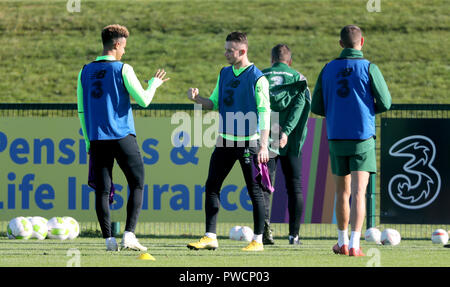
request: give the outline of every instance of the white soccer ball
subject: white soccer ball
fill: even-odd
[[[47,225],[48,229],[48,237],[52,239],[56,239],[63,240],[67,239],[69,235],[69,229],[68,225],[63,218],[64,217],[54,217],[49,220],[48,221]]]
[[[251,242],[253,238],[254,232],[253,234],[253,230],[250,227],[246,226],[242,226],[242,227],[239,231],[239,239],[240,241],[244,241]]]
[[[79,223],[74,218],[66,216],[67,217],[63,217],[64,220],[68,226],[69,230],[69,235],[67,239],[71,240],[77,238],[80,232],[80,230]]]
[[[32,225],[30,221],[24,217],[17,217],[12,219],[9,223],[7,227],[7,235],[9,239],[28,239],[31,237],[33,229],[32,230]]]
[[[231,228],[229,233],[229,237],[231,240],[235,240],[239,241],[240,239],[240,231],[242,227],[240,226],[235,226]]]
[[[399,244],[401,240],[401,238],[400,234],[397,230],[389,228],[388,228],[384,230],[383,231],[381,235],[381,243],[384,245],[390,245],[394,246]]]
[[[378,229],[374,227],[367,229],[365,233],[365,241],[370,242],[372,242],[377,244],[381,244],[381,231]]]
[[[31,238],[36,238],[39,240],[43,240],[47,237],[48,229],[48,225],[47,227],[48,220],[45,218],[38,216],[33,216],[35,217],[31,217],[30,221],[32,225],[33,232]]]
[[[449,239],[449,235],[447,231],[443,229],[437,229],[432,233],[432,237],[431,238],[433,243],[436,244],[445,244],[447,243]]]

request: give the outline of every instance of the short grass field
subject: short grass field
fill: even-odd
[[[450,267],[450,249],[440,245],[432,244],[430,240],[403,240],[398,246],[387,246],[371,244],[361,241],[362,247],[367,256],[358,258],[333,254],[331,248],[337,241],[314,239],[302,240],[302,246],[290,246],[285,238],[276,238],[276,245],[266,246],[264,251],[250,253],[239,250],[246,246],[247,242],[235,241],[223,237],[219,239],[219,249],[214,251],[206,250],[193,251],[186,248],[186,244],[192,241],[196,241],[198,237],[141,237],[140,242],[149,248],[148,252],[157,260],[151,261],[138,259],[139,252],[126,250],[115,252],[106,252],[103,238],[85,237],[79,237],[71,241],[63,241],[47,239],[40,241],[34,239],[26,240],[9,240],[4,237],[0,238],[0,267],[64,267],[72,265],[79,258],[79,267],[376,267]]]

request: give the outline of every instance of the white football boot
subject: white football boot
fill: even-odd
[[[121,249],[130,249],[138,251],[147,251],[147,247],[141,245],[137,239],[134,233],[126,231],[125,231],[123,235],[123,236],[121,244]]]

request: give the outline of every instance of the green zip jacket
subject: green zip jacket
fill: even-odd
[[[376,114],[389,110],[391,103],[391,96],[386,83],[379,69],[375,64],[371,63],[369,67],[369,73]],[[371,149],[375,148],[375,139],[373,138],[361,141],[347,141],[343,140],[337,141],[329,141],[330,152],[344,156],[363,153]],[[318,115],[326,117],[325,111],[324,100],[322,92],[322,78],[323,68],[318,77],[313,94],[311,106],[311,111]],[[340,58],[363,58],[363,53],[359,50],[348,48],[344,48],[339,57]]]
[[[280,148],[278,153],[282,156],[288,155],[299,156],[307,134],[307,123],[310,112],[311,101],[309,89],[308,89],[306,80],[301,80],[289,84],[277,85],[270,89],[270,95],[271,108],[274,112],[278,112],[281,129],[288,137],[287,145],[283,148]],[[272,151],[276,152],[276,150],[271,148]]]
[[[299,156],[308,131],[306,126],[310,111],[310,105],[311,101],[310,94],[307,84],[306,78],[301,74],[284,63],[274,63],[273,66],[262,71],[269,82],[270,88],[270,100],[271,110],[278,113],[278,120],[281,127],[281,131],[285,133],[288,137],[287,145],[283,148],[279,148],[273,145],[269,146],[271,151],[283,156],[288,155]],[[273,122],[276,114],[272,113],[271,121]],[[268,141],[273,142],[273,138]]]

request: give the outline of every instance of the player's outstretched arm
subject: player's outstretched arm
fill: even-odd
[[[134,98],[139,105],[143,107],[147,107],[151,102],[155,94],[157,88],[170,79],[171,78],[165,78],[166,72],[162,69],[158,69],[155,74],[153,78],[148,82],[148,87],[145,91],[142,87],[134,72],[133,68],[129,64],[124,64],[122,71],[125,86],[130,95]]]
[[[199,92],[198,88],[189,88],[187,93],[188,99],[198,104],[202,105],[203,108],[208,110],[212,110],[214,107],[213,101],[208,98],[206,98],[199,96]]]

